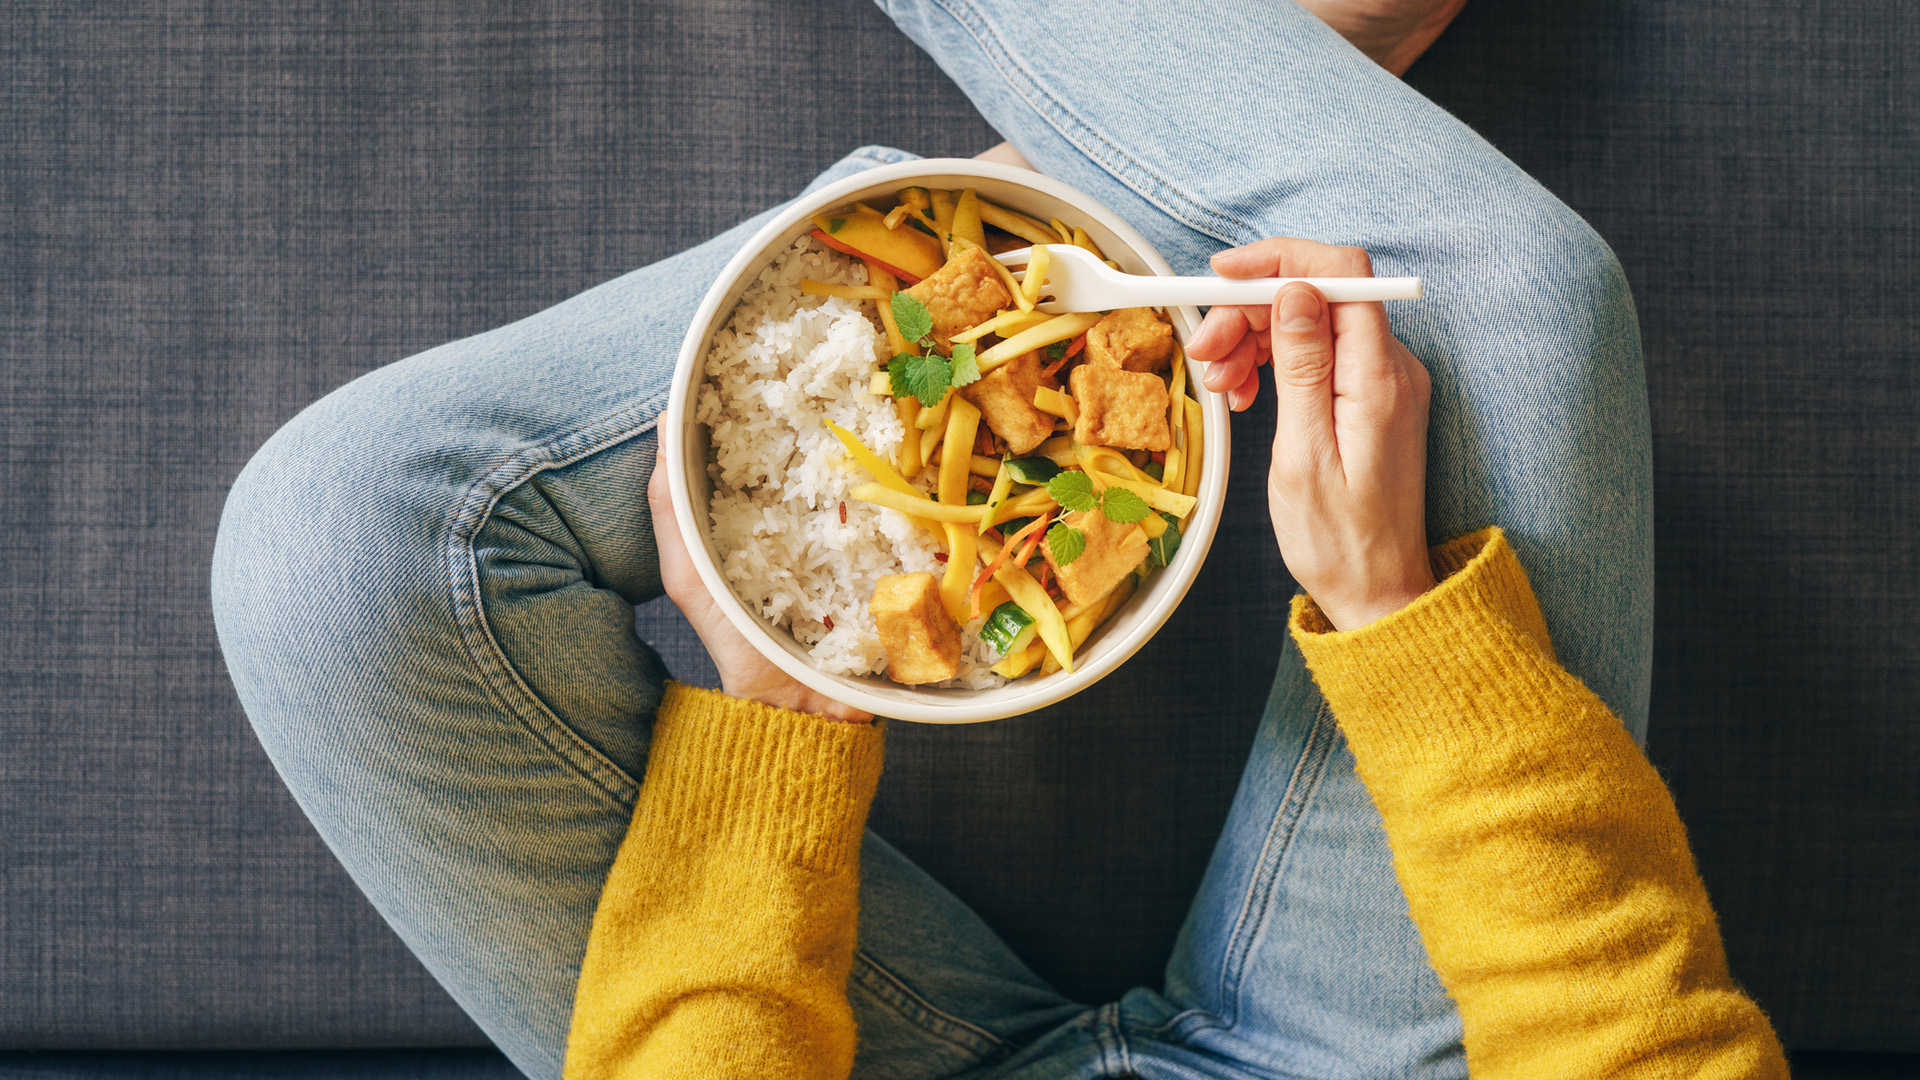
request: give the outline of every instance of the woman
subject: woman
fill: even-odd
[[[1620,268],[1592,231],[1498,154],[1340,38],[1403,70],[1459,4],[1319,4],[1221,5],[1161,17],[1091,1],[891,0],[888,13],[942,64],[1026,159],[1116,208],[1185,273],[1418,273],[1431,297],[1394,315],[1289,288],[1269,310],[1214,310],[1190,350],[1211,365],[1207,383],[1244,408],[1271,353],[1281,408],[1269,497],[1282,556],[1307,592],[1232,813],[1161,986],[1095,1009],[1063,998],[1027,970],[969,910],[861,826],[878,763],[880,732],[766,667],[713,613],[663,522],[642,502],[673,349],[704,289],[759,220],[511,326],[383,368],[319,402],[272,439],[234,486],[215,556],[215,612],[241,700],[289,786],[373,902],[490,1036],[529,1075],[1181,1076],[1784,1075],[1778,1045],[1754,1005],[1734,989],[1671,802],[1633,743],[1644,733],[1651,607],[1649,450],[1636,328]],[[727,695],[668,687],[658,660],[632,637],[629,604],[657,594],[663,580],[716,657]],[[868,147],[814,182],[908,156]]]

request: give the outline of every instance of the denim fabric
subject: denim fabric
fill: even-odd
[[[271,439],[235,483],[215,551],[213,598],[223,648],[250,720],[301,806],[374,904],[488,1034],[531,1076],[555,1075],[592,905],[627,821],[663,669],[631,631],[631,607],[659,589],[642,493],[653,459],[652,429],[681,329],[714,274],[754,221],[520,322],[380,369],[312,406]],[[1562,659],[1643,734],[1651,609],[1647,420],[1632,307],[1617,262],[1581,220],[1457,122],[1367,62],[1297,7],[1220,5],[1177,27],[1132,19],[1098,3],[1030,5],[931,0],[887,8],[1035,164],[1117,208],[1185,272],[1223,245],[1282,233],[1366,246],[1380,271],[1424,276],[1431,299],[1395,310],[1395,330],[1436,374],[1430,519],[1436,537],[1490,521],[1506,525],[1531,570]],[[864,851],[860,951],[850,991],[863,1029],[859,1076],[923,1076],[983,1068],[1001,1076],[1463,1075],[1458,1024],[1405,914],[1379,823],[1330,717],[1289,649],[1227,823],[1161,985],[1095,1009],[1065,998],[1032,974],[963,904],[875,837]],[[1219,52],[1263,58],[1255,81],[1193,78]],[[1045,42],[1061,32],[1109,61],[1096,73]],[[867,147],[815,181],[909,155]]]

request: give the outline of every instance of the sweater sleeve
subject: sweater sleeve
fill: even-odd
[[[1401,883],[1432,964],[1460,1010],[1470,1073],[1479,1080],[1507,1077],[1786,1077],[1785,1057],[1765,1016],[1730,978],[1716,922],[1672,799],[1656,772],[1603,703],[1557,662],[1523,568],[1496,528],[1456,539],[1432,550],[1439,586],[1398,613],[1350,632],[1336,632],[1305,597],[1294,601],[1292,633],[1354,752],[1360,774],[1382,814]]]
[[[858,858],[864,823],[881,767],[882,730],[739,701],[711,691],[671,683],[657,715],[645,782],[594,916],[576,995],[563,1075],[569,1080],[635,1080],[658,1077],[845,1078],[851,1070],[855,1025],[845,991],[855,945]]]

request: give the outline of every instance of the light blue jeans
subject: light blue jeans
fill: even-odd
[[[225,509],[212,573],[221,642],[244,707],[291,790],[362,889],[465,1009],[530,1077],[558,1075],[580,959],[598,894],[628,821],[666,671],[633,632],[631,607],[661,591],[644,495],[676,345],[707,285],[760,218],[680,255],[633,272],[524,321],[384,367],[315,403],[271,439],[239,477]],[[885,8],[1038,168],[1094,195],[1139,227],[1181,273],[1203,273],[1212,251],[1274,234],[1365,246],[1380,273],[1421,275],[1430,298],[1392,307],[1395,332],[1433,371],[1429,528],[1436,538],[1490,522],[1505,525],[1532,574],[1561,659],[1643,735],[1650,663],[1651,557],[1648,423],[1634,312],[1617,260],[1585,223],[1480,139],[1290,3],[1247,0],[1166,8],[1091,0],[882,0]],[[1333,721],[1291,648],[1285,654],[1229,820],[1160,985],[1097,1008],[1067,1000],[1030,972],[970,910],[876,837],[864,849],[858,957],[849,989],[860,1023],[859,1077],[1463,1077],[1460,1022],[1427,962],[1396,882],[1382,828]],[[854,152],[814,183],[911,155],[871,146]],[[1239,469],[1264,469],[1266,448],[1242,442]]]

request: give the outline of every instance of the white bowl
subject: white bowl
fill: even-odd
[[[738,630],[773,663],[809,687],[856,708],[897,719],[934,723],[970,723],[1026,713],[1065,699],[1103,678],[1136,652],[1162,626],[1191,587],[1214,537],[1225,497],[1229,451],[1226,400],[1202,387],[1199,366],[1190,361],[1188,380],[1205,413],[1204,470],[1196,508],[1171,566],[1160,570],[1075,653],[1075,671],[1033,675],[987,690],[915,688],[880,677],[846,677],[815,668],[804,647],[745,607],[720,572],[708,508],[712,487],[706,472],[710,435],[691,419],[710,339],[724,325],[749,285],[770,262],[813,228],[813,215],[860,200],[891,199],[900,187],[975,188],[981,196],[1044,221],[1053,217],[1084,228],[1105,253],[1127,272],[1171,275],[1171,268],[1140,234],[1105,206],[1065,184],[1027,170],[970,159],[924,159],[875,168],[829,185],[792,204],[757,233],[724,268],[693,319],[681,348],[660,433],[660,468],[665,468],[684,540],[706,587]],[[1175,333],[1184,342],[1198,325],[1199,311],[1189,307],[1168,309]]]

